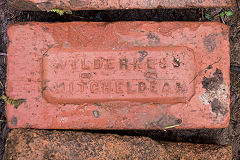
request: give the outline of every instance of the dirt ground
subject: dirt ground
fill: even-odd
[[[44,12],[22,12],[7,8],[6,0],[1,0],[0,3],[0,79],[3,84],[5,84],[7,62],[6,64],[7,37],[6,33],[7,25],[16,22],[30,21],[51,22],[83,21],[92,21],[96,22],[101,21],[109,22],[120,21],[210,21],[219,21],[228,25],[231,29],[230,35],[231,51],[231,118],[229,127],[225,129],[213,129],[191,130],[179,130],[157,131],[142,131],[138,130],[124,131],[85,131],[83,132],[106,133],[112,133],[120,135],[139,136],[149,137],[157,141],[164,141],[200,143],[228,145],[232,145],[233,149],[233,160],[240,160],[240,7],[239,9],[240,1],[235,7],[225,10],[233,12],[233,15],[228,17],[220,17],[218,13],[222,12],[222,8],[212,9],[190,9],[172,10],[168,9],[148,10],[124,10],[102,11],[74,11],[73,14],[60,16],[56,13]],[[4,151],[4,144],[9,130],[6,123],[5,110],[5,104],[3,100],[0,101],[0,160]],[[204,16],[208,14],[212,16],[209,20]],[[0,87],[1,94],[5,89]]]

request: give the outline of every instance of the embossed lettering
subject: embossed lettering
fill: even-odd
[[[90,67],[86,65],[86,61],[87,60],[83,59],[81,61],[81,69],[85,70],[89,70],[90,68]]]
[[[144,92],[146,89],[146,84],[143,82],[139,82],[138,85],[138,92]]]
[[[129,94],[134,93],[137,91],[135,90],[133,90],[130,82],[127,82],[127,93],[131,93]]]
[[[152,93],[157,93],[158,92],[157,87],[157,83],[155,81],[151,81],[150,84],[150,89]]]
[[[103,64],[101,60],[99,59],[94,59],[94,69],[101,69]]]
[[[113,64],[114,59],[106,59],[106,63],[105,68],[108,69],[114,69],[114,62]]]
[[[79,88],[79,92],[82,92],[80,93],[84,92],[85,88],[85,87],[87,83],[78,83],[76,84],[80,87],[77,88]]]
[[[111,91],[111,82],[109,81],[107,82],[102,82],[102,93],[107,94],[105,93],[110,93]]]
[[[137,50],[123,51],[112,51],[100,52],[90,51],[76,52],[56,50],[47,56],[43,56],[43,81],[49,82],[43,85],[44,91],[46,92],[45,96],[49,96],[48,101],[52,97],[57,97],[53,100],[59,99],[61,103],[72,103],[76,104],[80,103],[100,101],[144,101],[148,102],[157,101],[165,103],[174,103],[185,102],[187,98],[191,98],[194,93],[194,83],[188,84],[195,77],[194,58],[194,54],[185,48],[180,48],[180,51],[171,47],[162,49],[160,48],[149,48],[145,47],[142,51]],[[178,76],[179,72],[187,76]]]
[[[90,91],[91,93],[95,93],[99,90],[98,83],[96,82],[91,82],[90,85]]]
[[[123,65],[127,71],[128,67],[128,59],[124,58],[126,59],[120,59],[120,69],[123,69]]]
[[[148,57],[147,62],[147,68],[150,69],[155,69],[154,59],[153,61],[153,59],[149,59]]]
[[[124,92],[123,89],[123,82],[121,81],[116,81],[115,84],[115,89],[116,93],[123,93]]]

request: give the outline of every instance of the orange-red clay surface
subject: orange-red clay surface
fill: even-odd
[[[168,8],[179,8],[202,7],[206,8],[215,7],[229,7],[233,6],[235,0],[83,0],[30,0],[8,0],[9,6],[12,6],[18,9],[25,10],[31,10],[35,11],[40,10],[44,10],[44,11],[56,8],[66,9],[73,10],[95,10],[118,9],[145,9]]]
[[[230,84],[229,73],[230,58],[229,53],[228,27],[222,24],[214,22],[127,22],[105,23],[78,22],[64,23],[43,23],[31,22],[10,25],[8,29],[9,42],[8,53],[7,86],[7,95],[12,98],[27,100],[17,108],[7,104],[7,112],[8,124],[10,128],[72,129],[162,129],[175,125],[182,129],[199,128],[223,128],[228,126],[230,113],[229,106],[230,101],[229,88]]]
[[[149,47],[141,48],[137,47],[134,49],[119,51],[89,51],[81,52],[70,49],[56,48],[51,49],[43,56],[43,84],[45,89],[43,92],[43,96],[51,103],[76,104],[88,102],[121,101],[129,101],[169,103],[183,103],[194,95],[194,83],[189,83],[195,77],[194,53],[186,48],[174,47]],[[184,76],[179,77],[178,72],[181,72]]]

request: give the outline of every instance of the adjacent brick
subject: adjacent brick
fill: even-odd
[[[7,86],[7,95],[16,99],[26,99],[25,103],[16,108],[7,104],[7,115],[9,128],[73,129],[164,129],[170,126],[177,126],[182,129],[199,128],[223,128],[228,126],[230,113],[229,106],[230,101],[229,90],[230,81],[229,74],[229,67],[230,63],[229,52],[228,27],[222,24],[214,22],[132,22],[98,23],[78,22],[49,24],[45,23],[30,22],[10,25],[8,29],[9,42],[8,53]]]
[[[234,5],[234,0],[179,0],[159,0],[161,1],[153,0],[84,0],[86,1],[78,0],[9,0],[8,2],[10,7],[11,6],[18,9],[25,10],[31,10],[35,11],[40,10],[46,11],[54,8],[58,8],[74,10],[94,10],[117,9],[144,9],[165,8],[183,8],[202,7],[206,8],[215,7],[230,7]]]
[[[50,159],[54,160],[69,159],[73,160],[78,159],[164,159],[168,160],[177,159],[198,160],[206,159],[217,160],[232,160],[232,155],[231,146],[224,146],[204,144],[177,143],[167,142],[158,142],[146,137],[140,137],[122,136],[107,134],[92,134],[85,132],[61,131],[33,130],[16,129],[11,131],[8,137],[4,158],[4,160],[19,159]]]

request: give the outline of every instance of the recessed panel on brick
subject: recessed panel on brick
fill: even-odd
[[[9,44],[8,51],[7,86],[7,96],[16,99],[25,99],[23,103],[17,107],[7,104],[7,120],[10,128],[66,129],[162,129],[177,128],[183,129],[210,128],[223,128],[228,126],[230,114],[229,106],[230,102],[229,88],[230,84],[229,71],[230,65],[228,29],[226,25],[214,22],[118,22],[112,23],[94,22],[48,23],[29,22],[10,25],[8,29]]]
[[[85,1],[79,0],[47,0],[49,1],[43,0],[10,0],[12,1],[8,1],[9,6],[22,10],[31,10],[33,11],[44,10],[50,11],[48,10],[59,8],[63,9],[76,10],[101,10],[112,9],[110,10],[117,9],[147,9],[170,8],[191,8],[202,7],[206,8],[217,7],[230,7],[234,5],[234,0],[83,0]]]
[[[194,83],[190,83],[193,79],[195,75],[194,55],[192,50],[182,47],[155,47],[153,48],[139,48],[123,51],[107,51],[103,52],[91,51],[85,52],[68,50],[61,48],[50,49],[43,57],[43,94],[44,98],[53,103],[70,103],[77,104],[86,102],[121,101],[151,102],[172,103],[183,103],[194,95]],[[179,77],[178,72],[182,72],[185,76]]]

